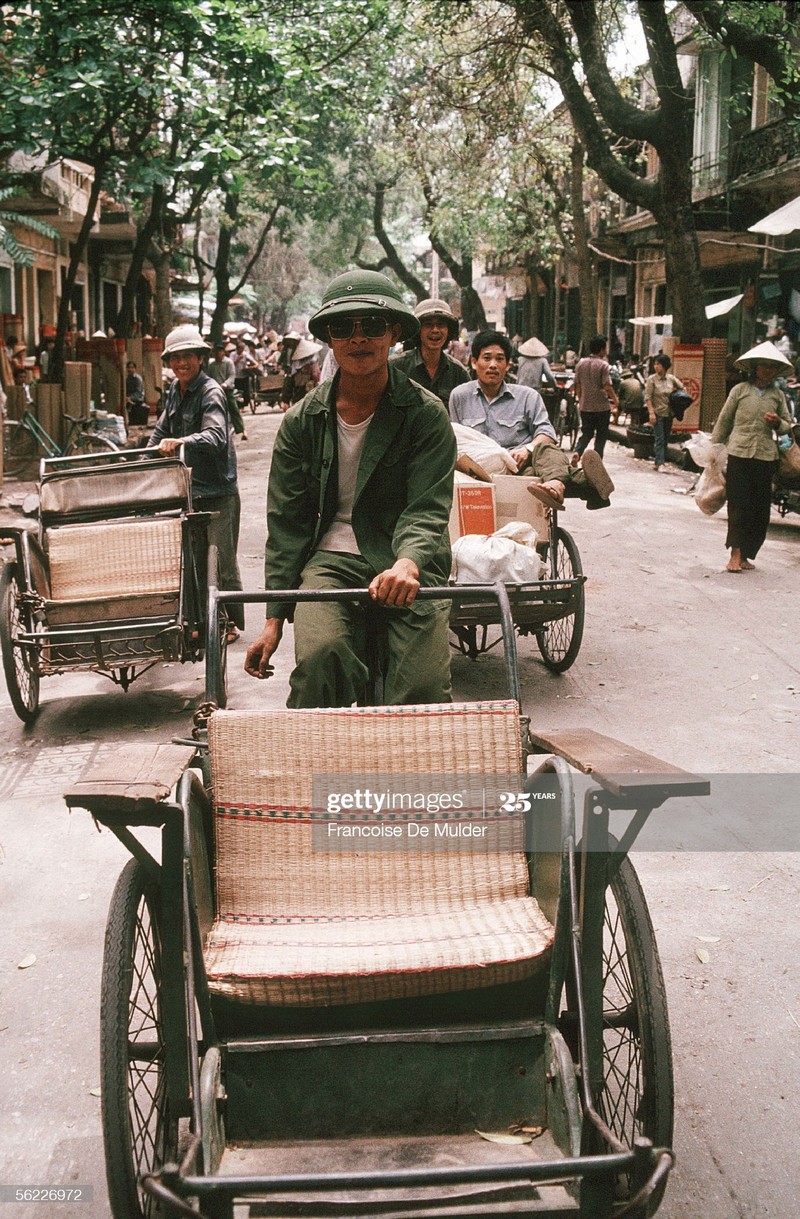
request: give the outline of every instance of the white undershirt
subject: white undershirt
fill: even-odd
[[[351,523],[357,476],[367,430],[372,420],[372,416],[357,424],[347,424],[337,414],[338,474],[338,498],[336,514],[330,526],[320,541],[318,549],[353,554],[361,554]]]

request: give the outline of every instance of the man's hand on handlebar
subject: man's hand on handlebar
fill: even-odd
[[[158,450],[161,455],[166,456],[171,456],[180,449],[184,442],[183,438],[165,437],[158,442]]]
[[[392,567],[375,576],[369,586],[369,592],[372,599],[383,605],[405,608],[411,606],[420,588],[419,569],[411,559],[399,558]]]
[[[248,649],[245,657],[244,670],[250,676],[261,679],[267,678],[273,674],[274,670],[273,666],[269,663],[281,640],[283,629],[283,619],[277,618],[268,618],[261,633]]]

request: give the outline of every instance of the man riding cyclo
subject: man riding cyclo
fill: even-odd
[[[589,510],[608,507],[614,485],[599,454],[591,450],[583,454],[582,466],[572,466],[559,445],[540,393],[535,389],[505,381],[513,351],[507,335],[485,330],[473,339],[471,364],[477,380],[452,390],[449,407],[451,419],[491,438],[510,453],[520,473],[531,474],[541,481],[529,487],[531,494],[549,508],[563,508],[565,496],[577,496],[584,500]]]
[[[389,351],[401,339],[412,341],[420,324],[391,281],[377,272],[356,271],[337,276],[326,289],[320,308],[309,321],[310,333],[331,346],[339,371],[286,412],[275,441],[267,498],[268,538],[265,557],[266,590],[368,587],[385,635],[384,701],[389,704],[449,701],[451,696],[448,632],[449,603],[416,599],[420,587],[447,583],[451,565],[448,528],[456,453],[453,431],[441,400],[389,363]],[[268,601],[265,628],[247,651],[245,669],[252,677],[267,677],[287,620],[293,620],[296,665],[290,679],[289,707],[349,706],[361,698],[368,682],[363,605],[343,602],[290,602]]]

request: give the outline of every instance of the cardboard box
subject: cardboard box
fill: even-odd
[[[524,475],[496,474],[494,479],[496,518],[496,528],[501,528],[513,521],[522,521],[532,526],[540,539],[546,540],[549,533],[548,522],[544,506],[528,492],[528,486],[537,480]]]
[[[507,474],[495,475],[490,485],[475,480],[457,470],[455,474],[453,507],[451,513],[449,530],[451,542],[467,533],[487,535],[513,521],[522,521],[532,526],[541,540],[548,538],[548,522],[544,506],[529,493],[527,488],[535,480],[530,477]]]

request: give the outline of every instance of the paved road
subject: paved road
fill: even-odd
[[[588,576],[586,640],[573,670],[558,678],[546,672],[530,639],[521,644],[521,672],[527,711],[543,729],[588,725],[687,768],[763,778],[718,782],[717,790],[745,795],[748,806],[729,831],[732,850],[698,851],[694,828],[707,846],[725,845],[711,834],[720,816],[702,811],[685,835],[684,849],[637,855],[661,947],[671,1007],[678,1094],[676,1171],[659,1215],[667,1219],[782,1219],[795,1214],[799,1183],[796,1125],[800,1104],[800,988],[796,930],[798,855],[767,850],[761,829],[771,814],[766,775],[791,775],[798,758],[800,675],[796,642],[800,528],[791,521],[774,523],[757,572],[736,577],[723,573],[725,517],[705,519],[686,495],[689,475],[656,476],[626,450],[613,450],[609,460],[618,488],[612,509],[593,514],[572,503],[562,521],[577,537]],[[99,972],[106,907],[126,852],[108,833],[98,834],[86,813],[68,813],[59,795],[95,759],[116,756],[131,740],[165,740],[186,728],[203,684],[199,666],[160,666],[122,695],[101,678],[87,675],[43,681],[43,711],[32,730],[24,730],[0,691],[0,875],[4,914],[0,936],[0,1051],[5,1083],[0,1132],[0,1184],[80,1183],[94,1187],[95,1202],[63,1214],[107,1219],[97,1097]],[[246,583],[259,585],[263,550],[265,479],[278,417],[262,414],[247,422],[250,440],[239,447],[244,510],[241,556]],[[240,672],[241,642],[231,652],[231,705],[281,705],[286,693],[287,642],[274,680],[256,684]],[[500,689],[501,663],[494,653],[476,662],[454,659],[456,690],[468,698]],[[27,1219],[44,1219],[62,1212],[25,1207]],[[20,1217],[20,1207],[0,1205],[0,1214]],[[22,971],[17,964],[32,953],[37,963]],[[252,610],[247,633],[253,634],[258,613]]]

